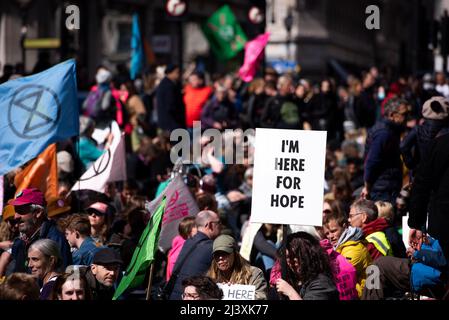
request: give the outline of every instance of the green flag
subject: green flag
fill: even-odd
[[[241,50],[243,49],[247,40],[246,36],[229,6],[228,5],[224,5],[214,13],[209,18],[202,27],[204,33],[209,42],[211,48],[214,53],[220,60],[224,60],[232,58]]]
[[[132,288],[142,284],[144,280],[147,269],[154,259],[158,244],[161,227],[161,223],[166,203],[166,198],[164,197],[156,210],[152,215],[150,220],[140,238],[138,245],[135,250],[131,261],[122,279],[113,296],[113,300],[115,300],[125,292],[128,288]]]

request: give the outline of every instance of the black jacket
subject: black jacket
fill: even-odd
[[[276,95],[276,96],[269,98],[266,102],[262,115],[260,122],[261,126],[267,128],[292,129],[300,129],[301,127],[300,110],[296,102],[291,95],[286,96]]]
[[[185,128],[185,108],[181,91],[181,87],[166,77],[160,82],[160,83],[156,91],[156,100],[158,120],[158,127],[164,130],[171,131],[177,128]]]
[[[436,138],[429,149],[429,154],[426,160],[421,163],[417,170],[414,182],[412,186],[410,198],[410,208],[408,224],[410,228],[419,229],[424,229],[426,224],[427,214],[429,211],[428,222],[428,233],[442,243],[449,244],[449,151],[449,133],[438,138]]]
[[[339,293],[333,280],[327,276],[323,274],[319,274],[316,278],[304,284],[301,288],[299,293],[303,300],[339,300]]]
[[[415,169],[421,160],[428,154],[430,142],[439,134],[449,131],[449,125],[447,121],[426,119],[422,125],[416,126],[411,130],[401,143],[401,151],[405,165],[410,169]]]
[[[174,266],[174,271],[177,269],[179,264],[183,261],[185,256],[190,252],[188,257],[183,264],[175,282],[174,287],[169,299],[172,300],[181,300],[181,296],[183,291],[182,281],[188,277],[206,274],[211,264],[213,256],[212,254],[213,240],[209,239],[204,233],[198,232],[195,236],[186,240]],[[192,247],[196,247],[191,252],[190,251]]]

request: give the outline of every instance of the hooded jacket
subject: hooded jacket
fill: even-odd
[[[365,285],[366,279],[366,268],[372,263],[372,259],[366,247],[366,242],[363,237],[363,233],[360,228],[348,227],[342,234],[339,239],[336,246],[335,245],[335,250],[343,256],[355,267],[357,274],[357,283],[356,287],[359,297],[361,297],[363,289]]]
[[[362,229],[365,237],[368,243],[367,248],[373,260],[375,260],[382,256],[393,256],[393,251],[391,245],[385,233],[385,230],[390,227],[389,223],[383,218],[379,218],[364,225]]]
[[[329,240],[324,239],[320,241],[320,244],[323,249],[328,254],[331,264],[333,274],[339,295],[340,300],[354,300],[358,299],[358,293],[356,289],[357,281],[357,273],[355,267],[344,257],[339,253],[334,250]]]

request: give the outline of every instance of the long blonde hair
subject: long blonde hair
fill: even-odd
[[[252,275],[251,266],[238,252],[234,251],[232,254],[234,255],[234,261],[232,267],[232,271],[230,279],[227,279],[222,271],[218,267],[217,262],[213,259],[212,263],[207,275],[211,278],[218,283],[223,283],[230,282],[234,284],[240,284],[245,285],[249,284]]]

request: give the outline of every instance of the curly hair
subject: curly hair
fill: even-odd
[[[201,300],[212,300],[216,299],[221,300],[223,297],[223,292],[218,286],[210,277],[204,276],[194,276],[183,280],[182,284],[184,288],[191,286],[195,287],[199,295]]]
[[[324,252],[319,243],[313,236],[305,232],[297,232],[287,236],[287,238],[285,250],[281,250],[281,255],[284,251],[285,258],[289,261],[293,261],[297,259],[299,263],[299,270],[293,270],[293,266],[287,267],[288,271],[289,283],[293,285],[299,293],[300,284],[305,284],[314,279],[320,274],[324,274],[333,279],[330,262],[327,254]]]

